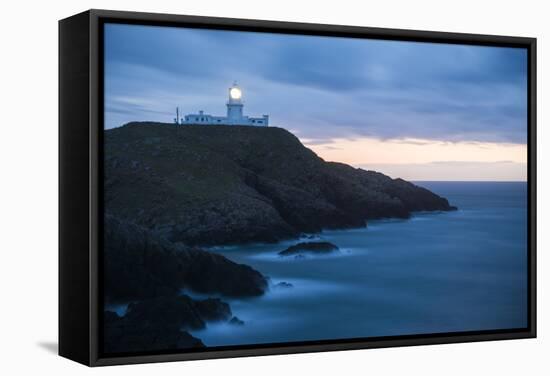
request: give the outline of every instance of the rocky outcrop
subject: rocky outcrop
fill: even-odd
[[[178,295],[181,289],[186,288],[203,293],[210,293],[228,296],[255,296],[263,294],[268,285],[265,277],[249,266],[235,263],[220,255],[211,253],[200,249],[172,243],[151,233],[142,227],[116,218],[111,215],[106,215],[104,221],[104,281],[105,301],[110,302],[121,302],[167,296]]]
[[[122,127],[105,131],[105,206],[108,211],[123,219],[134,221],[171,241],[194,245],[234,244],[258,241],[274,241],[297,236],[302,233],[314,233],[326,228],[342,228],[364,226],[367,220],[390,217],[408,218],[413,211],[426,210],[454,210],[447,200],[425,189],[400,179],[393,179],[380,173],[359,169],[340,163],[326,162],[300,143],[296,137],[284,129],[275,127],[215,126],[179,126],[157,123],[131,123]]]
[[[283,281],[278,283],[273,286],[275,288],[282,289],[286,289],[294,287],[293,284],[292,284],[288,282]]]
[[[245,324],[244,321],[240,320],[238,317],[234,316],[230,321],[229,319],[229,323],[233,325],[242,326]]]
[[[122,318],[118,317],[116,313],[108,311],[104,313],[104,326],[103,349],[104,352],[111,355],[116,354],[133,353],[157,351],[165,351],[181,349],[200,348],[205,346],[200,339],[194,337],[186,331],[182,331],[177,327],[169,325],[153,325],[146,323],[132,323]]]
[[[308,254],[329,254],[338,251],[339,249],[337,246],[329,242],[302,242],[289,247],[278,253],[281,256],[294,256]]]
[[[218,299],[194,300],[185,296],[158,297],[130,304],[126,314],[120,318],[116,313],[108,311],[104,313],[104,351],[108,353],[151,351],[161,351],[204,347],[203,342],[190,334],[185,330],[201,329],[205,328],[208,321],[228,321],[232,316],[229,305]]]

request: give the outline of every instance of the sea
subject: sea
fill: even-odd
[[[339,252],[323,256],[308,256],[301,258],[279,256],[278,252],[305,239],[296,239],[273,244],[257,244],[212,248],[211,252],[217,252],[238,263],[248,264],[270,278],[270,290],[260,298],[224,299],[230,304],[234,315],[244,321],[244,325],[210,323],[206,329],[191,332],[208,346],[266,344],[326,340],[477,331],[523,328],[527,326],[527,184],[523,182],[414,182],[448,199],[459,210],[450,212],[417,212],[409,219],[370,220],[365,228],[323,231],[313,239],[331,242],[340,248]]]

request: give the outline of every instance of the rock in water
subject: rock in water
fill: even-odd
[[[230,321],[229,319],[229,323],[233,325],[237,325],[240,326],[244,325],[244,321],[240,320],[238,317],[234,316]]]
[[[289,283],[290,282],[286,282],[282,281],[284,282],[280,282],[274,285],[275,288],[289,288],[293,287],[293,284]]]
[[[292,133],[277,127],[217,126],[178,126],[160,123],[130,123],[121,127],[105,131],[105,208],[111,213],[122,219],[133,221],[174,242],[183,242],[189,245],[219,245],[261,241],[272,242],[306,233],[316,233],[325,228],[344,228],[365,226],[366,220],[391,217],[408,218],[413,211],[453,210],[446,199],[402,179],[393,179],[380,173],[356,168],[340,163],[326,162],[302,144]]]
[[[296,256],[306,254],[329,254],[339,250],[337,246],[329,242],[304,242],[291,246],[284,250],[277,253],[282,256]]]

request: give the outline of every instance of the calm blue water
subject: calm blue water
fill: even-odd
[[[273,284],[283,281],[293,283],[291,288],[272,288],[264,297],[229,301],[235,314],[246,323],[243,327],[218,323],[193,333],[209,346],[265,343],[478,330],[518,328],[527,326],[527,235],[526,183],[417,182],[423,186],[447,198],[460,211],[439,213],[419,213],[409,220],[372,221],[366,229],[322,232],[320,238],[338,245],[342,251],[340,255],[307,257],[303,259],[281,258],[276,253],[297,241],[274,244],[261,244],[213,249],[234,261],[249,264],[271,278]]]

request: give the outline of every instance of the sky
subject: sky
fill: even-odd
[[[147,121],[172,122],[178,106],[182,115],[202,110],[213,115],[225,115],[228,89],[235,80],[242,89],[245,116],[270,115],[270,125],[287,129],[325,160],[336,161],[410,180],[452,180],[525,181],[527,176],[527,54],[526,49],[331,37],[115,24],[106,24],[105,29],[105,128],[115,128],[131,121]]]

